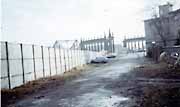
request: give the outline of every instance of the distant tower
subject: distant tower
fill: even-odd
[[[127,47],[126,38],[126,36],[124,36],[123,45],[123,47]]]
[[[109,27],[109,38],[113,36],[112,35]]]
[[[113,32],[112,34],[110,29],[109,27],[109,31],[107,45],[107,50],[110,52],[114,52],[114,39],[112,35],[113,35]]]
[[[160,17],[165,16],[167,16],[170,11],[171,13],[173,5],[168,2],[168,3],[164,5],[160,5],[159,8],[159,13]]]
[[[106,38],[106,33],[104,31],[104,38]]]

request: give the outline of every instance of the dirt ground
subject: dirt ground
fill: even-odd
[[[17,107],[180,107],[180,71],[168,69],[167,65],[162,63],[158,64],[154,63],[148,59],[144,58],[142,54],[127,54],[111,60],[108,64],[91,65],[84,67],[86,69],[74,70],[74,72],[68,73],[63,76],[59,76],[43,79],[36,81],[31,82],[24,86],[14,89],[11,91],[1,91],[2,101],[2,106]]]
[[[141,65],[134,68],[131,73],[126,73],[120,76],[118,82],[117,80],[114,84],[110,84],[106,87],[113,90],[118,94],[120,94],[124,96],[129,97],[133,100],[134,104],[130,105],[136,107],[180,107],[180,70],[169,69],[167,64],[163,63],[154,63],[150,61],[149,62],[145,64],[141,64]],[[118,90],[122,88],[123,86],[123,90]],[[125,102],[128,103],[130,102]]]
[[[49,87],[54,88],[57,86],[61,86],[65,84],[65,83],[70,81],[80,76],[83,71],[87,71],[87,70],[92,68],[94,66],[90,65],[84,65],[81,67],[74,68],[70,71],[65,72],[63,75],[51,76],[52,77],[43,78],[26,83],[26,84],[19,87],[17,87],[11,90],[2,89],[1,92],[1,106],[4,107],[5,107],[14,103],[19,100],[24,99],[29,96],[29,95],[38,93],[39,91],[48,89]]]

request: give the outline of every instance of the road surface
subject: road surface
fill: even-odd
[[[138,102],[135,102],[134,98],[123,93],[126,92],[128,87],[128,90],[132,88],[132,86],[128,84],[125,84],[132,80],[130,79],[132,78],[123,78],[122,75],[128,73],[132,72],[131,69],[136,66],[143,63],[144,59],[142,58],[142,54],[129,54],[117,58],[113,60],[106,64],[103,64],[99,66],[92,68],[90,71],[84,72],[82,76],[69,82],[62,86],[58,86],[54,88],[49,87],[48,89],[40,91],[38,94],[33,94],[26,98],[15,103],[14,106],[21,107],[129,107],[137,105]],[[123,82],[123,85],[117,86],[118,84],[122,84]],[[140,92],[139,92],[140,95],[142,93]],[[138,92],[137,95],[138,96]]]

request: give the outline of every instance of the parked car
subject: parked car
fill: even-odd
[[[91,63],[107,63],[108,62],[108,58],[107,58],[104,56],[101,56],[97,57],[95,59],[91,60]]]
[[[116,53],[112,53],[110,54],[109,54],[105,57],[110,58],[115,58],[117,56]]]

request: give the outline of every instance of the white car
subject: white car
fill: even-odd
[[[91,60],[91,63],[107,63],[108,62],[108,58],[107,58],[103,56],[99,56],[99,57],[94,58],[96,59]]]

